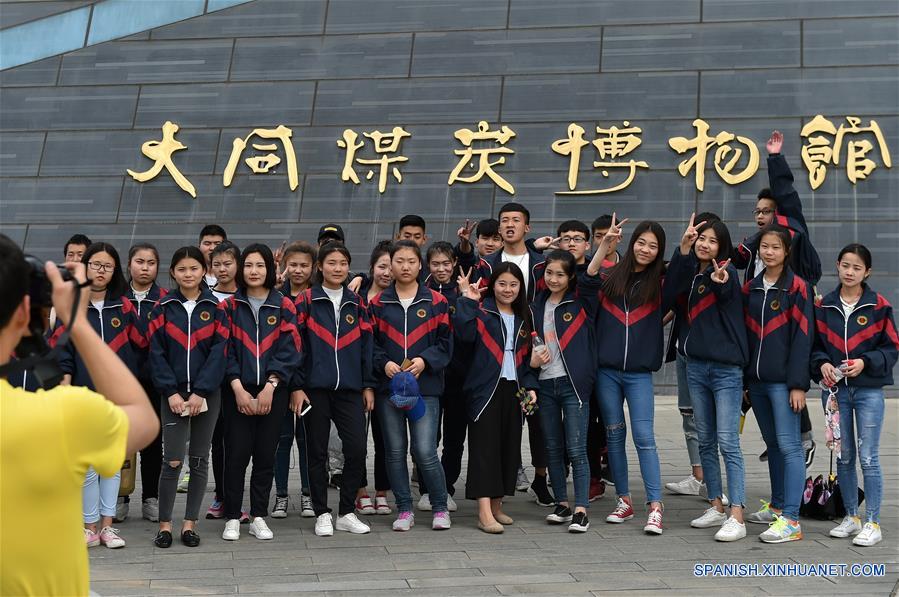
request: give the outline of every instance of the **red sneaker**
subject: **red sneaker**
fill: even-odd
[[[645,533],[661,535],[663,533],[662,518],[662,510],[658,508],[652,508],[649,513],[646,525],[644,527]]]
[[[632,506],[619,497],[616,508],[611,514],[606,517],[606,522],[613,523],[622,523],[633,518],[634,516],[634,511]]]
[[[592,502],[604,496],[605,490],[605,484],[599,479],[595,478],[591,478],[590,482],[589,491],[589,501]]]

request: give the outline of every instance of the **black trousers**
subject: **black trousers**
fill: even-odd
[[[162,436],[160,431],[152,442],[140,452],[140,469],[142,488],[142,500],[153,498],[158,498],[158,484],[162,462]],[[160,417],[161,400],[157,391],[150,380],[141,380],[141,384],[150,400],[157,417]]]
[[[387,472],[386,465],[384,439],[381,427],[380,419],[373,411],[370,416],[370,423],[374,446],[374,482],[376,491],[387,491],[391,489],[389,478]],[[359,486],[368,486],[368,481],[366,477]]]
[[[445,380],[445,390],[440,399],[442,423],[442,449],[441,462],[446,480],[448,495],[455,495],[455,489],[454,485],[460,478],[463,453],[468,424],[468,419],[464,395],[462,389],[464,378],[448,373]],[[423,479],[419,478],[419,484],[420,494],[428,493],[428,489]]]
[[[587,433],[587,454],[591,477],[597,479],[601,479],[602,465],[602,457],[607,451],[607,444],[605,428],[599,407],[595,400],[589,400],[589,413]]]
[[[224,495],[225,517],[229,519],[240,519],[244,490],[246,469],[252,459],[253,464],[250,481],[250,514],[255,517],[264,517],[268,515],[269,496],[272,488],[275,453],[280,434],[280,429],[289,401],[286,384],[282,384],[274,393],[271,411],[265,415],[243,415],[238,411],[233,391],[223,395],[224,419],[225,424],[224,435]],[[255,397],[263,386],[245,386],[246,390]]]
[[[224,501],[224,429],[225,425],[224,420],[224,401],[223,406],[219,411],[218,419],[213,433],[211,445],[212,469],[215,487],[214,492],[216,501]],[[232,401],[234,398],[230,387],[226,382],[221,389],[221,394],[223,401],[225,396],[230,394]]]
[[[344,458],[338,512],[340,516],[354,512],[356,492],[365,477],[366,432],[364,404],[360,391],[328,390],[312,389],[307,391],[312,408],[305,416],[309,465],[310,495],[316,516],[332,511],[327,506],[328,475],[327,471],[328,445],[331,423],[333,421],[341,441]]]
[[[517,394],[517,383],[501,379],[492,397],[477,422],[470,422],[468,426],[469,460],[466,487],[466,498],[475,499],[484,497],[495,498],[514,495],[518,470],[521,460],[522,413]]]

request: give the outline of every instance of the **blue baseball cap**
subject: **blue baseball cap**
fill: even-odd
[[[406,414],[410,421],[416,421],[423,417],[426,412],[426,406],[421,396],[417,380],[412,373],[406,371],[395,374],[390,382],[390,402],[396,407],[406,411]]]

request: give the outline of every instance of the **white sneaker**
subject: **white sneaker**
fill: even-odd
[[[346,531],[355,534],[366,534],[370,532],[370,527],[364,523],[353,513],[349,513],[338,517],[336,523],[336,529],[340,531]]]
[[[187,493],[189,484],[190,476],[189,470],[183,474],[177,485],[177,493]]]
[[[727,518],[726,513],[720,512],[713,507],[706,510],[701,516],[691,521],[691,527],[696,528],[710,528],[723,525]]]
[[[830,537],[841,538],[845,538],[856,535],[862,531],[862,525],[859,516],[851,516],[847,514],[838,526],[832,529],[829,533]]]
[[[332,515],[329,513],[323,513],[317,517],[315,525],[315,534],[320,537],[333,536],[334,531],[332,519]]]
[[[153,522],[158,522],[159,518],[158,498],[149,498],[143,501],[142,506],[142,517],[147,520]]]
[[[731,516],[724,523],[719,531],[715,535],[715,540],[725,542],[732,542],[744,538],[746,535],[746,528],[744,523],[738,522],[735,518]]]
[[[749,514],[746,518],[746,522],[760,524],[767,524],[769,525],[773,523],[775,519],[775,515],[779,515],[779,513],[773,510],[770,503],[762,500],[763,505],[759,511]]]
[[[301,494],[301,517],[308,518],[315,517],[314,510],[312,504],[311,497],[305,494]]]
[[[260,540],[269,540],[273,539],[273,533],[267,525],[263,517],[256,517],[250,522],[249,529],[249,534]]]
[[[418,501],[417,508],[421,511],[431,511],[432,509],[431,502],[430,504],[429,494],[425,493],[427,494],[422,494],[420,500]]]
[[[434,514],[432,522],[432,530],[446,530],[451,528],[451,520],[448,512],[438,512]]]
[[[231,519],[226,522],[224,530],[222,534],[222,539],[228,541],[237,541],[240,537],[240,523],[239,519]]]
[[[666,489],[676,494],[683,495],[699,495],[700,489],[703,485],[703,483],[697,479],[692,474],[678,482],[670,482],[665,484]]]
[[[452,496],[448,494],[447,497],[447,509],[449,512],[453,512],[457,511],[458,507],[457,503],[454,500]]]
[[[879,523],[866,522],[861,532],[854,537],[852,541],[853,545],[869,547],[877,544],[882,541],[882,534]]]
[[[401,512],[393,523],[392,528],[395,531],[401,531],[399,532],[409,531],[414,525],[414,514],[411,512]]]
[[[516,485],[516,490],[522,492],[528,490],[530,486],[530,482],[524,469],[521,465],[518,470]]]
[[[701,486],[699,490],[699,495],[704,499],[708,500],[708,492],[706,484],[703,482],[701,482]],[[724,507],[728,507],[730,504],[729,500],[725,493],[722,492],[721,500]]]
[[[375,510],[378,515],[388,515],[392,513],[392,509],[390,507],[386,496],[379,496],[375,495]]]
[[[124,497],[119,497],[117,498],[114,522],[118,523],[122,522],[128,518],[130,502],[126,501]]]

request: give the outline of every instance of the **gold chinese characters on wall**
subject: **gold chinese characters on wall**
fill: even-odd
[[[568,159],[567,189],[555,191],[556,195],[594,195],[612,193],[626,188],[635,180],[639,169],[652,169],[647,161],[638,159],[644,129],[624,119],[620,125],[595,126],[595,138],[588,142],[586,129],[578,123],[568,124],[566,136],[551,143],[551,151]],[[883,166],[891,169],[891,157],[882,131],[875,119],[862,126],[862,118],[848,115],[839,127],[821,115],[817,115],[800,129],[803,142],[800,152],[812,190],[819,188],[827,175],[827,166],[844,167],[847,178],[853,185],[869,176],[879,165],[873,158],[877,153]],[[668,146],[678,154],[687,156],[676,165],[679,175],[686,178],[692,171],[696,190],[704,191],[707,161],[726,185],[738,185],[754,176],[760,165],[759,149],[753,139],[726,131],[711,133],[712,127],[706,120],[696,119],[692,124],[695,136],[668,138]],[[362,184],[357,166],[369,182],[377,177],[378,193],[385,193],[391,177],[398,185],[404,180],[400,167],[411,160],[401,152],[402,143],[413,135],[398,125],[388,132],[344,130],[336,145],[344,154],[344,165],[338,176],[345,183]],[[512,145],[517,135],[508,125],[492,125],[482,119],[475,129],[462,128],[452,134],[462,147],[451,151],[459,160],[450,172],[447,184],[479,182],[485,177],[506,193],[515,195],[515,187],[503,171],[507,157],[516,154]],[[278,166],[283,164],[287,171],[289,190],[296,190],[300,182],[292,129],[279,124],[274,128],[255,128],[244,138],[237,137],[232,142],[232,150],[223,175],[223,187],[229,187],[248,146],[256,153],[243,159],[253,174],[276,174]],[[128,168],[127,173],[137,182],[148,182],[166,170],[181,189],[196,199],[196,189],[175,164],[174,153],[189,149],[176,138],[180,126],[168,120],[162,125],[162,139],[145,141],[140,152],[155,163],[141,173]],[[582,155],[591,144],[597,157],[591,164],[606,179],[612,171],[622,173],[618,182],[598,188],[579,188]],[[367,152],[365,138],[371,141],[371,149]],[[276,153],[280,145],[284,160]]]

